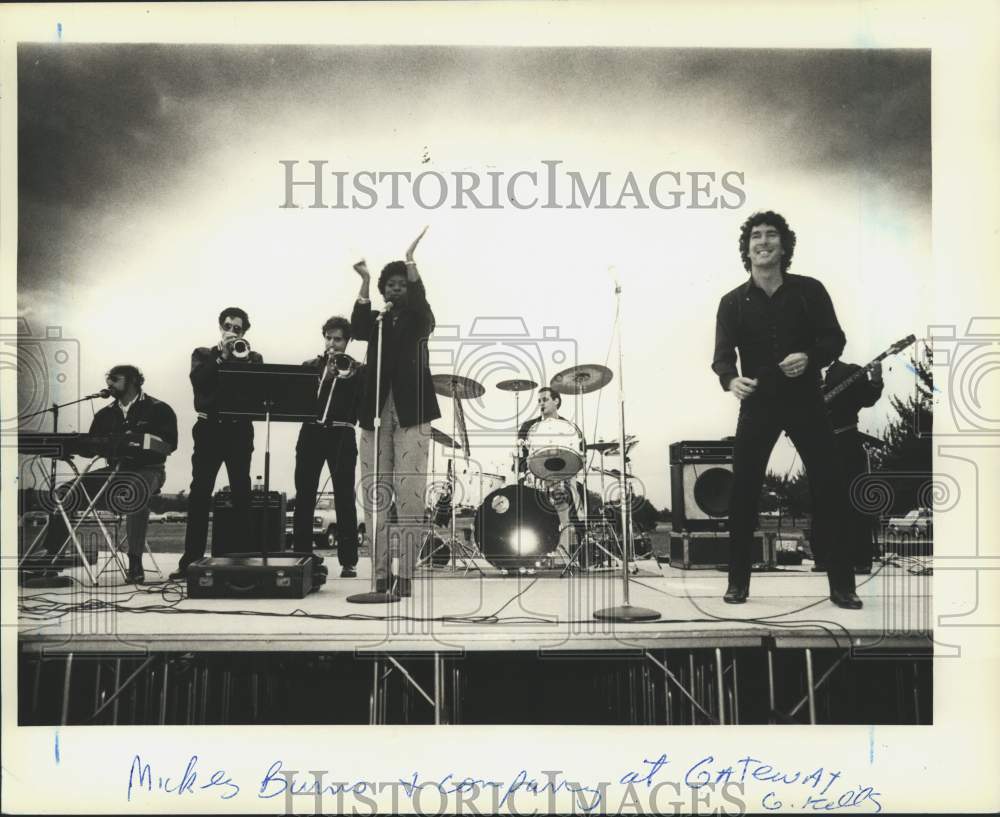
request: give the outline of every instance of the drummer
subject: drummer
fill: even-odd
[[[523,481],[529,476],[528,459],[530,446],[529,439],[534,428],[544,420],[557,419],[567,422],[575,429],[581,454],[585,449],[584,436],[576,425],[560,416],[561,394],[549,387],[541,387],[537,393],[537,398],[540,415],[522,424],[519,429],[517,442],[518,456],[518,481]],[[570,555],[573,551],[573,531],[570,522],[579,522],[583,505],[578,483],[573,478],[555,481],[546,481],[542,486],[547,493],[558,513],[560,522],[560,543]]]

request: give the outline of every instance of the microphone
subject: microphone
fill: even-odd
[[[85,397],[84,399],[105,399],[111,396],[111,391],[106,388]]]

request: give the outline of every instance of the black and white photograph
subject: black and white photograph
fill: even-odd
[[[972,3],[950,21],[931,3],[922,17],[870,4],[765,5],[368,3],[179,7],[8,7],[0,61],[2,367],[5,813],[148,813],[621,813],[996,810],[996,612],[995,494],[1000,318],[995,295],[997,163],[995,4]]]

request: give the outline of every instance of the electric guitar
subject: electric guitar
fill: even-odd
[[[824,394],[824,402],[828,403],[862,377],[888,356],[899,353],[914,343],[916,339],[915,335],[911,334],[893,344],[862,368],[858,370]]]

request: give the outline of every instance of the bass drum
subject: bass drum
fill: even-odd
[[[558,546],[560,524],[557,511],[543,492],[519,484],[505,486],[489,494],[477,511],[474,521],[474,530],[476,541],[486,559],[495,567],[502,570],[514,571],[533,568]]]

